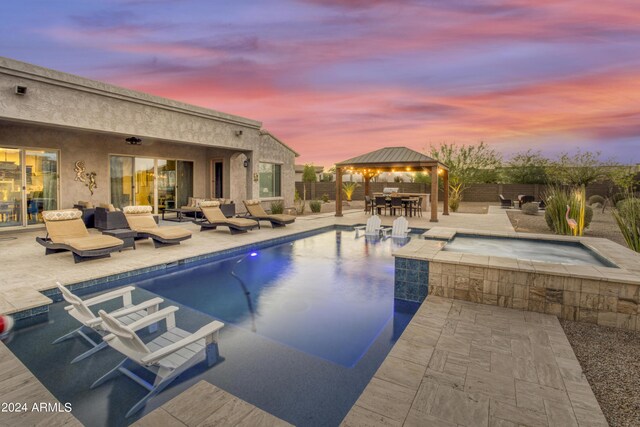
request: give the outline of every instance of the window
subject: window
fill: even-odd
[[[259,196],[260,198],[279,197],[281,196],[281,165],[269,163],[259,163],[259,181],[260,185]]]

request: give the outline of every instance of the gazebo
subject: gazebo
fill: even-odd
[[[363,174],[364,182],[364,189],[365,195],[369,195],[370,180],[383,172],[421,172],[428,171],[431,177],[431,193],[430,197],[431,207],[431,222],[437,222],[438,192],[438,175],[442,176],[444,188],[444,206],[443,215],[448,215],[448,169],[446,165],[434,159],[423,154],[405,147],[387,147],[340,162],[336,164],[336,216],[342,216],[342,174],[348,172]]]

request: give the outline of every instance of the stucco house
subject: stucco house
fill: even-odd
[[[272,200],[283,200],[286,207],[293,204],[296,152],[263,128],[261,122],[135,91],[6,58],[0,57],[0,229],[12,229],[36,225],[41,221],[41,210],[70,208],[80,200],[96,204],[111,203],[117,207],[133,204],[153,206],[156,213],[165,208],[185,206],[189,197],[230,199],[236,203],[239,211],[243,210],[242,200],[258,198],[268,206]]]

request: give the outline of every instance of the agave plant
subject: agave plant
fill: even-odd
[[[640,252],[640,199],[631,193],[624,201],[620,202],[618,207],[613,210],[613,215],[624,238],[629,248],[637,252]]]
[[[353,195],[355,191],[360,185],[356,182],[346,182],[342,184],[344,185],[342,190],[345,195],[347,201],[351,201]]]

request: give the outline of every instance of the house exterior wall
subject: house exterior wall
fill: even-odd
[[[37,148],[59,150],[60,198],[59,208],[71,208],[78,200],[89,201],[95,204],[106,203],[110,201],[109,155],[123,155],[143,157],[152,157],[194,161],[194,195],[205,194],[207,179],[197,179],[207,175],[206,148],[197,146],[180,145],[163,142],[155,142],[150,145],[132,146],[125,144],[122,138],[113,135],[71,131],[61,129],[37,127],[19,124],[2,124],[0,128],[0,146],[12,148]],[[74,180],[75,176],[74,167],[76,161],[84,161],[87,172],[96,172],[96,187],[93,197],[84,184]]]
[[[258,184],[253,179],[260,161],[282,164],[282,198],[288,206],[293,205],[295,152],[261,128],[261,122],[190,105],[126,89],[64,73],[0,57],[0,146],[16,148],[45,148],[59,150],[60,192],[60,208],[70,207],[79,200],[90,200],[95,203],[108,202],[110,197],[109,158],[110,154],[194,161],[194,197],[210,197],[212,192],[210,164],[212,159],[222,159],[224,166],[224,197],[232,199],[241,208],[243,199],[259,197]],[[84,161],[88,172],[96,171],[98,186],[92,198],[83,183],[75,182],[74,163],[79,160]],[[143,140],[142,146],[127,145],[124,140],[132,135]],[[25,95],[16,95],[16,85],[28,88]],[[248,158],[249,167],[243,166]]]

